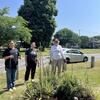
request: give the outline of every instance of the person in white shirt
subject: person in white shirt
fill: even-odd
[[[56,74],[56,70],[59,77],[59,75],[60,75],[62,67],[63,67],[64,57],[62,49],[62,47],[63,46],[59,45],[59,41],[56,37],[53,41],[53,45],[51,47],[50,55],[50,59],[52,63],[52,71],[55,76]],[[58,67],[58,72],[57,70]]]

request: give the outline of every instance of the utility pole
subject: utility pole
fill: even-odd
[[[78,33],[79,39],[80,37],[80,28]],[[78,48],[80,48],[80,43],[78,43]]]
[[[80,28],[79,30],[79,38],[80,36]]]

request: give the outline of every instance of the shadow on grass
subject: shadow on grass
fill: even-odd
[[[0,95],[6,92],[8,92],[8,89],[6,88],[4,88],[0,90]],[[21,86],[25,84],[23,83],[19,83],[21,84],[16,84],[15,87]]]

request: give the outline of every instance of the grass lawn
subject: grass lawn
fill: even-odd
[[[12,92],[12,93],[8,91],[6,91],[5,87],[6,89],[6,79],[5,74],[0,74],[0,100],[16,100],[16,98],[18,98],[22,96],[25,90],[26,86],[24,84],[24,75],[25,71],[23,70],[21,70],[19,76],[19,80],[16,81],[16,91]],[[22,99],[17,99],[20,100]]]
[[[94,68],[90,68],[90,63],[86,62],[87,63],[78,63],[68,64],[67,67],[67,73],[70,73],[74,75],[83,82],[84,81],[87,85],[91,87],[91,88],[95,94],[96,96],[96,100],[100,100],[100,61],[96,62],[96,63]],[[24,92],[26,87],[23,83],[24,83],[24,76],[25,70],[20,70],[19,78],[20,79],[16,81],[17,87],[16,85],[17,90],[12,93],[11,93],[7,91],[3,91],[6,89],[4,89],[6,86],[6,81],[5,74],[0,74],[0,100],[16,100],[16,98],[20,97],[22,96]],[[36,73],[36,78],[38,74],[38,73]],[[22,100],[20,99],[22,98],[18,99],[17,100]],[[38,70],[36,71],[38,72]]]
[[[99,53],[100,55],[100,49],[80,49],[83,53],[94,54],[98,54]]]
[[[74,76],[78,78],[83,82],[84,81],[89,87],[90,85],[90,87],[93,91],[97,98],[96,100],[100,100],[100,61],[99,61],[95,63],[95,67],[94,68],[90,68],[90,63],[85,62],[87,63],[83,63],[69,64],[68,67],[68,73],[72,73],[74,75],[76,75]]]
[[[100,54],[100,49],[80,49],[80,51],[84,52],[82,53],[91,54]],[[41,52],[43,56],[44,55],[49,55],[50,53],[50,48],[46,48],[44,52]]]

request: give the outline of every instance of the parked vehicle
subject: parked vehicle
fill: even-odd
[[[73,49],[63,48],[63,53],[67,61],[67,63],[74,62],[84,62],[88,61],[88,57],[83,53],[79,50],[77,49]]]

